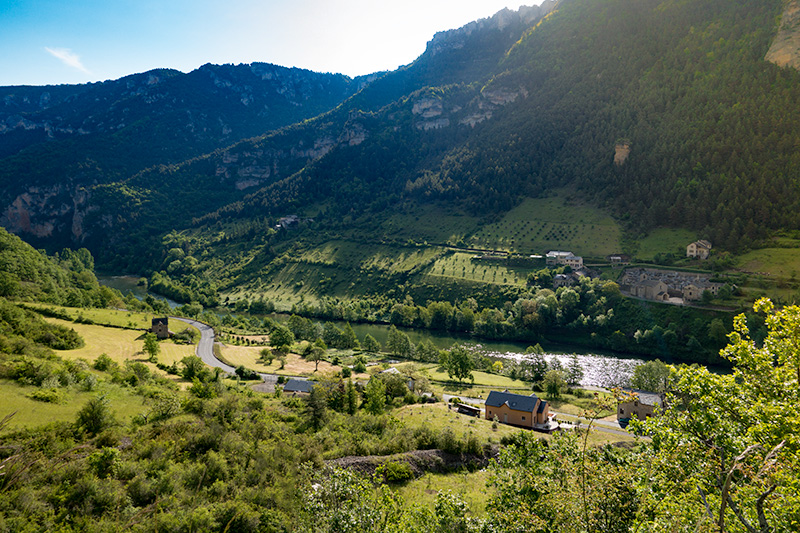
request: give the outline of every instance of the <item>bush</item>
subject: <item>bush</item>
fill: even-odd
[[[384,481],[390,483],[400,483],[412,479],[414,476],[412,470],[408,463],[392,461],[383,464],[376,469],[376,475],[383,477]]]
[[[38,401],[49,403],[63,403],[63,396],[58,390],[53,388],[47,389],[39,389],[34,391],[28,395],[28,398]]]
[[[114,424],[114,419],[105,396],[101,395],[89,400],[83,408],[79,411],[76,423],[78,428],[85,431],[91,435],[95,435]]]
[[[235,369],[235,372],[238,377],[243,380],[260,380],[261,378],[259,374],[255,371],[247,368],[241,365]]]

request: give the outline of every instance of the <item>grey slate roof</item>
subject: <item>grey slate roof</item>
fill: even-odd
[[[508,404],[509,408],[519,411],[529,412],[533,412],[536,406],[538,400],[537,396],[533,395],[528,396],[505,392],[494,391],[490,391],[489,395],[486,400],[485,405],[492,407],[500,407],[505,404]]]
[[[310,393],[317,382],[312,381],[296,379],[291,379],[284,385],[284,392],[299,392]]]
[[[539,407],[537,411],[537,414],[541,413],[545,413],[544,412],[547,406],[547,402],[546,401],[542,401],[539,405]]]
[[[662,395],[658,393],[650,391],[646,391],[637,389],[633,389],[623,388],[623,390],[635,393],[638,397],[639,404],[657,407],[663,407]]]

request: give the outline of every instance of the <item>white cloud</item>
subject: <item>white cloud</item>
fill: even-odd
[[[82,64],[80,57],[69,49],[61,48],[53,48],[45,47],[45,50],[68,66],[87,74],[91,74],[89,70]]]

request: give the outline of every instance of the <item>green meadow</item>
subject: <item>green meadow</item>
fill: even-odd
[[[697,236],[693,231],[682,229],[659,228],[652,231],[645,237],[636,242],[637,248],[636,254],[637,259],[644,260],[651,260],[658,254],[672,253],[679,257],[685,257],[687,245],[697,240]]]

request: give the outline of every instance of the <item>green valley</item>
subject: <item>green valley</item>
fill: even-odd
[[[799,0],[550,0],[436,34],[418,59],[393,71],[354,77],[265,64],[205,65],[189,73],[164,68],[87,85],[0,88],[0,533],[37,531],[415,533],[795,531],[800,523],[800,382],[800,151]],[[602,383],[585,380],[589,352],[599,354],[611,377]],[[139,297],[100,284],[97,273],[124,275]],[[513,354],[478,347],[486,341],[514,346]]]

